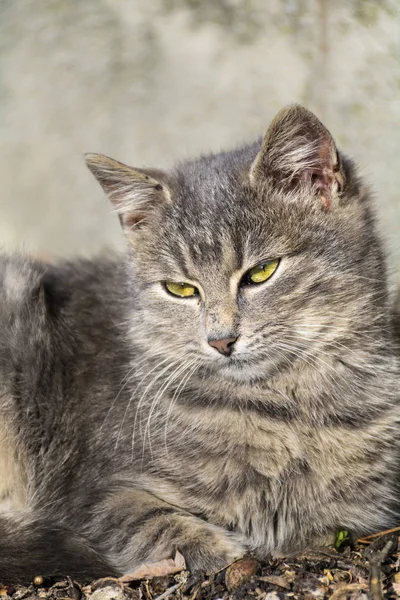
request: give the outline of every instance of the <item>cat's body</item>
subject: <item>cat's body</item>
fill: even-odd
[[[288,553],[316,543],[341,527],[361,535],[396,523],[398,513],[399,423],[400,419],[399,362],[395,354],[382,253],[375,231],[368,194],[346,158],[330,165],[325,146],[315,159],[316,140],[332,141],[311,114],[296,107],[277,118],[265,143],[183,165],[170,175],[134,171],[100,157],[89,158],[89,164],[118,208],[132,248],[122,257],[56,265],[41,265],[18,257],[3,257],[0,264],[0,430],[7,433],[0,443],[0,462],[4,461],[0,490],[21,510],[0,518],[0,580],[27,579],[41,569],[87,577],[132,571],[139,563],[166,558],[179,548],[191,568],[215,569],[246,551]],[[248,270],[265,260],[279,257],[280,263],[271,279],[260,285],[239,285]],[[173,297],[160,282],[187,281],[201,291],[189,298]],[[308,152],[293,154],[291,139],[296,149],[308,144]],[[225,341],[224,351],[216,351],[215,342]],[[286,185],[291,164],[296,177]],[[310,170],[315,178],[302,181]]]

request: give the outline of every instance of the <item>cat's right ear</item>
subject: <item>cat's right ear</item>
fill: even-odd
[[[166,175],[162,171],[154,170],[136,169],[100,154],[85,154],[86,164],[99,183],[115,208],[124,229],[130,231],[143,226],[160,203],[170,203],[172,198],[166,180]]]

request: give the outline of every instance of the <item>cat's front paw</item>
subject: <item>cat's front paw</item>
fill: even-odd
[[[188,570],[192,572],[201,571],[210,572],[215,572],[230,564],[237,559],[243,556],[247,550],[244,544],[239,538],[234,535],[214,527],[207,527],[195,531],[189,536],[187,540],[182,540],[179,546],[179,550],[185,559]]]
[[[140,518],[142,525],[138,525],[138,518],[136,514],[132,526],[124,528],[119,527],[111,539],[112,543],[107,549],[107,556],[109,560],[121,574],[132,574],[139,566],[157,563],[174,557],[177,550],[183,555],[188,570],[192,572],[200,571],[213,572],[217,571],[241,557],[247,552],[245,541],[241,539],[239,535],[207,522],[189,513],[177,512],[170,506],[157,499],[152,498],[144,492],[139,494],[146,512]],[[135,492],[136,508],[138,504],[139,492]]]

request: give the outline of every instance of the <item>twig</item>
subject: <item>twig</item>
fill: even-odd
[[[182,586],[182,582],[178,582],[178,583],[174,585],[169,588],[164,592],[160,595],[155,598],[154,600],[163,600],[167,598],[172,594],[180,587]]]
[[[383,597],[381,585],[381,565],[388,556],[393,545],[393,541],[389,540],[385,545],[382,550],[373,555],[369,557],[370,567],[370,578],[369,582],[370,586],[370,598],[373,600],[383,600]]]
[[[398,532],[400,532],[400,526],[397,526],[397,527],[386,530],[366,536],[357,540],[357,542],[362,543],[370,543],[370,540],[380,537],[384,535],[393,533]]]
[[[160,595],[153,599],[156,600],[164,600],[180,588],[187,582],[189,573],[187,571],[183,571],[175,576],[175,580],[179,581],[174,585],[169,588],[164,592]]]
[[[153,597],[149,587],[149,581],[147,578],[145,581],[145,585],[147,596],[151,600],[153,599]]]
[[[197,585],[195,589],[194,590],[193,594],[191,595],[189,600],[196,600],[197,596],[201,589],[201,585]]]

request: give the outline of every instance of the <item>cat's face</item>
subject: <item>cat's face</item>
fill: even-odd
[[[170,361],[176,361],[176,369],[188,374],[195,369],[217,373],[227,379],[248,382],[268,377],[300,360],[319,368],[328,368],[332,355],[340,356],[342,348],[357,347],[359,338],[378,316],[384,278],[381,253],[373,231],[367,200],[348,163],[339,165],[336,149],[329,147],[333,160],[323,146],[321,151],[315,143],[310,154],[310,139],[304,140],[304,131],[296,129],[291,121],[293,149],[288,142],[289,133],[285,131],[283,159],[272,143],[282,143],[279,120],[272,125],[278,132],[269,132],[263,146],[256,144],[231,153],[205,158],[181,166],[161,183],[141,172],[149,198],[150,217],[140,210],[132,213],[124,200],[122,215],[132,250],[131,266],[137,301],[135,332],[142,345],[167,368]],[[308,125],[321,143],[334,144],[330,137],[321,138],[321,129]],[[295,149],[306,142],[308,150],[297,154],[304,163],[291,165],[296,158]],[[296,115],[298,119],[311,117],[306,113]],[[296,176],[287,176],[291,167]]]
[[[339,215],[314,210],[307,198],[301,198],[305,203],[287,205],[284,199],[266,189],[263,201],[247,187],[233,184],[231,190],[222,187],[212,200],[197,187],[196,205],[202,209],[193,212],[184,189],[173,206],[166,210],[156,227],[144,231],[134,259],[135,279],[141,281],[140,302],[145,309],[141,312],[141,330],[145,332],[143,341],[171,358],[198,359],[200,364],[227,377],[243,381],[260,378],[286,367],[301,355],[304,360],[324,364],[328,347],[340,353],[341,345],[356,342],[360,327],[368,317],[371,294],[377,294],[376,280],[381,277],[380,254],[376,247],[371,247],[369,233],[362,221],[362,213],[355,205]],[[229,355],[217,351],[209,342],[227,338],[236,340]],[[271,265],[272,274],[260,283],[250,280],[265,272],[258,265]],[[357,224],[361,226],[361,232],[352,229]]]

